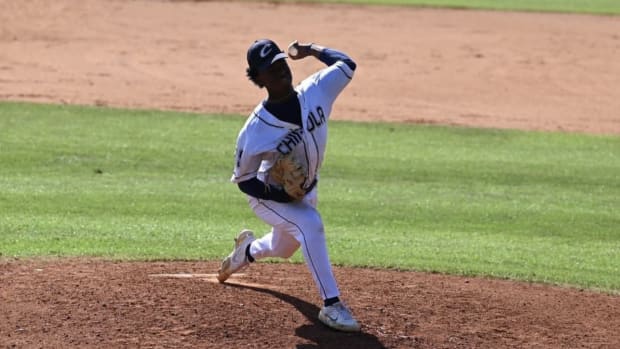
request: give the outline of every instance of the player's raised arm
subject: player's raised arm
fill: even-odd
[[[356,63],[345,53],[335,49],[326,47],[312,43],[299,43],[295,41],[288,46],[288,54],[289,58],[296,60],[304,58],[308,56],[313,56],[329,66],[339,61],[346,63],[349,68],[353,71],[356,69]]]

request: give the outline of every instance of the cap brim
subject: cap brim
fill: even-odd
[[[281,59],[284,59],[288,57],[285,52],[282,52],[277,54],[271,59],[273,60],[269,61],[268,61],[264,63],[264,65],[259,67],[258,69],[259,71],[263,71],[267,69],[275,62]]]
[[[283,59],[288,57],[286,53],[282,52],[274,56],[274,57],[271,62],[271,64],[272,64],[278,60]]]

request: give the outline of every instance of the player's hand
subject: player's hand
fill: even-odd
[[[296,40],[289,44],[287,52],[290,59],[297,60],[302,59],[308,56],[314,56],[313,47],[312,49],[313,43],[300,43]]]

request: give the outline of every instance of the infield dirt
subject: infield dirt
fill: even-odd
[[[337,101],[332,118],[365,121],[374,120],[536,130],[620,134],[620,21],[618,17],[329,5],[183,1],[3,0],[0,4],[0,99],[74,104],[247,114],[265,94],[244,77],[246,47],[255,39],[268,36],[284,46],[291,40],[312,41],[344,50],[359,63],[355,79]],[[217,262],[116,262],[86,259],[45,259],[0,261],[0,347],[33,348],[452,348],[620,348],[620,297],[591,291],[490,279],[370,269],[335,268],[345,298],[362,324],[362,334],[342,334],[327,329],[317,322],[320,300],[304,265],[258,263],[226,286],[211,282],[208,275],[217,269]],[[291,62],[296,82],[322,66],[318,61]]]

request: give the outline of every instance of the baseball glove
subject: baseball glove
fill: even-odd
[[[281,185],[288,195],[292,197],[295,201],[299,201],[305,196],[306,192],[303,188],[303,185],[306,180],[306,175],[307,171],[304,165],[291,153],[281,156],[276,160],[273,166],[269,171],[270,178],[271,178],[277,183]]]

